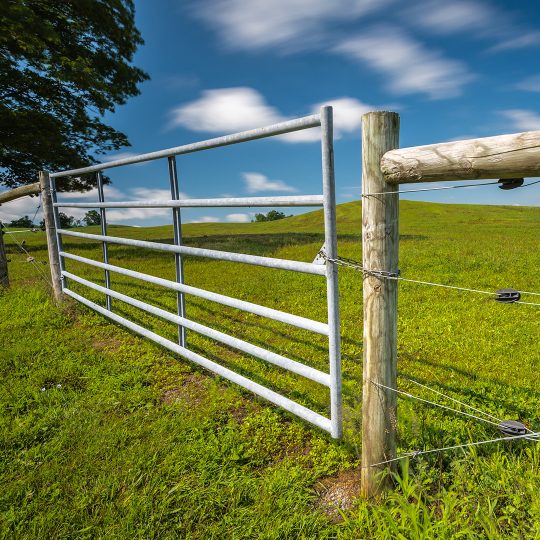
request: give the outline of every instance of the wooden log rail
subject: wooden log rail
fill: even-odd
[[[7,202],[17,199],[24,196],[32,195],[40,193],[41,189],[39,181],[35,183],[31,184],[0,193],[0,205]]]
[[[397,149],[386,152],[381,159],[381,170],[387,182],[394,184],[457,180],[506,179],[512,178],[540,177],[540,130],[520,133]]]

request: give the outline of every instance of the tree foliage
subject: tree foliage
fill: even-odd
[[[33,222],[32,221],[29,217],[30,216],[26,215],[22,217],[11,221],[9,225],[10,227],[23,228],[29,228],[34,226]]]
[[[287,217],[284,213],[276,210],[272,210],[265,214],[259,213],[255,214],[255,218],[254,221],[257,222],[262,222],[278,220]]]
[[[137,84],[148,78],[145,72],[130,64],[137,47],[144,42],[134,23],[134,6],[131,0],[4,0],[0,14],[0,184],[10,187],[36,182],[37,171],[83,167],[96,162],[95,154],[106,153],[129,144],[126,135],[101,122],[102,115],[139,93]],[[84,189],[92,186],[92,177],[72,178],[69,183],[62,182],[61,189]]]
[[[86,213],[83,219],[83,220],[87,226],[96,225],[100,225],[101,223],[101,217],[99,213],[95,210],[91,210],[87,212]]]

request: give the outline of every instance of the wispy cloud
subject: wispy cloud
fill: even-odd
[[[234,87],[218,89],[205,90],[198,99],[174,108],[170,113],[170,126],[175,127],[180,126],[196,131],[215,133],[228,133],[238,131],[242,131],[285,121],[290,118],[282,113],[276,108],[268,104],[263,95],[253,88],[247,87]],[[334,126],[336,139],[344,133],[359,129],[361,122],[361,115],[365,112],[379,108],[364,103],[354,98],[344,96],[313,105],[308,109],[313,113],[318,113],[321,105],[332,105],[334,109]],[[320,133],[318,129],[309,129],[283,135],[278,138],[285,142],[310,142],[320,140]]]
[[[262,192],[294,192],[298,191],[297,189],[280,180],[270,180],[263,174],[255,172],[246,172],[242,173],[246,186],[246,191],[252,194]]]
[[[462,92],[463,86],[473,79],[472,75],[464,64],[458,61],[446,58],[440,53],[429,49],[396,27],[383,26],[369,31],[356,37],[347,39],[333,49],[334,51],[366,64],[386,77],[389,90],[397,94],[426,93],[431,99],[438,99],[459,96]]]
[[[120,153],[106,155],[101,157],[101,161],[104,162],[109,162],[118,160],[123,159],[127,159],[135,156],[138,155],[134,152],[124,151],[126,152],[118,152]]]
[[[190,221],[190,223],[209,223],[220,222],[219,218],[215,216],[203,216],[199,218],[200,219]]]
[[[467,0],[454,0],[450,2],[446,0],[427,0],[411,3],[403,12],[406,22],[437,34],[451,34],[469,31],[479,32],[483,35],[488,31],[486,27],[496,19],[494,10],[485,3]]]
[[[78,202],[93,201],[91,200],[98,201],[98,193],[97,188],[93,189],[85,192],[59,192],[58,195],[59,200],[77,200]],[[125,198],[125,194],[112,185],[104,185],[104,194],[105,200],[118,200]]]
[[[406,8],[402,14],[407,23],[437,35],[445,35],[461,33],[466,34],[468,38],[479,38],[490,41],[495,43],[486,50],[491,53],[534,46],[540,44],[540,32],[531,29],[525,24],[518,21],[513,13],[486,1],[474,0],[454,0],[450,2],[446,0],[417,0]]]
[[[226,220],[229,222],[246,223],[250,222],[250,218],[249,214],[245,213],[234,213],[226,215]]]
[[[36,197],[24,197],[22,198],[11,201],[0,206],[0,221],[7,223],[27,215],[31,218],[33,217],[39,204],[39,199]],[[36,222],[39,222],[42,218],[42,213],[39,209],[36,216]]]
[[[167,200],[171,198],[170,191],[166,189],[155,189],[143,187],[133,187],[124,192],[107,184],[104,188],[106,201],[132,200],[131,201]],[[139,208],[117,209],[106,209],[107,220],[111,223],[121,223],[158,217],[170,217],[171,213],[170,208]],[[25,197],[0,206],[0,219],[8,222],[25,215],[34,216],[38,203],[38,199],[34,197]],[[97,188],[83,193],[77,192],[63,192],[59,194],[59,201],[66,200],[74,202],[85,202],[98,201]],[[82,219],[90,208],[72,208],[66,207],[61,210],[77,219]],[[40,221],[42,217],[41,209],[37,214],[36,221]],[[186,193],[180,193],[180,198],[190,198]]]
[[[40,202],[38,197],[23,197],[0,206],[0,220],[8,222],[27,215],[31,218],[36,214],[35,222],[42,221],[43,217],[41,207],[35,212]],[[75,202],[98,201],[98,196],[97,189],[93,189],[85,192],[60,192],[58,195],[59,201],[66,200]],[[110,185],[105,185],[104,190],[105,200],[116,200],[127,199],[126,195],[116,188]],[[63,208],[60,210],[81,220],[89,209],[73,208]]]
[[[353,21],[383,8],[396,0],[274,0],[270,2],[266,0],[198,0],[192,3],[192,8],[197,17],[216,30],[222,41],[230,48],[248,50],[273,48],[283,52],[292,52],[309,48],[321,48],[331,36],[331,26],[336,23]]]
[[[529,77],[521,81],[515,85],[515,88],[522,90],[534,92],[540,92],[540,74],[533,76]]]
[[[493,53],[498,52],[519,49],[540,45],[540,32],[531,31],[521,34],[516,33],[516,34],[508,38],[501,41],[497,44],[489,48],[488,51]]]
[[[107,210],[107,217],[110,222],[128,222],[134,220],[141,220],[158,217],[166,217],[171,215],[171,208],[130,208],[126,209],[115,209]],[[125,196],[125,200],[136,200],[148,201],[157,200],[171,200],[171,194],[169,190],[165,189],[157,189],[142,187],[135,187],[129,189]],[[179,193],[180,198],[190,198],[186,193]]]
[[[501,114],[510,121],[512,128],[522,131],[535,131],[540,130],[540,115],[534,111],[521,109],[512,109],[508,110],[500,111]]]

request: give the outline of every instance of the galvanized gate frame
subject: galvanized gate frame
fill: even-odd
[[[190,247],[182,245],[180,209],[187,207],[265,207],[322,206],[324,210],[325,238],[326,253],[329,259],[337,258],[332,107],[326,106],[317,114],[265,127],[177,147],[77,169],[50,173],[62,282],[62,292],[112,320],[211,371],[243,387],[328,432],[336,439],[342,436],[342,416],[338,274],[337,265],[329,261],[324,265]],[[288,133],[321,126],[322,170],[323,195],[238,198],[180,199],[175,156]],[[184,283],[182,255],[187,255],[262,266],[322,276],[326,277],[328,322],[324,323],[190,286]],[[205,326],[187,318],[184,299],[185,293],[311,331],[328,337],[329,357],[329,374]],[[328,418],[210,360],[188,349],[186,342],[186,328],[329,387],[330,391],[330,417]],[[105,202],[104,196],[102,170],[152,160],[168,158],[171,193],[171,200]],[[171,208],[173,213],[174,245],[107,236],[106,208]],[[112,243],[174,253],[176,268],[176,281],[168,280],[109,264],[108,247]],[[177,315],[111,289],[111,276],[112,272],[162,286],[177,291]],[[113,312],[113,298],[177,324],[179,333],[177,344]],[[99,201],[79,203],[57,200],[55,181],[59,178],[86,174],[96,172],[98,196]],[[60,207],[99,208],[101,217],[101,235],[65,230],[60,227],[59,212]],[[88,239],[103,243],[103,263],[66,252],[62,245],[62,236]],[[66,270],[66,259],[73,260],[103,269],[105,274],[105,287],[86,280]],[[76,293],[69,288],[69,279],[106,295],[106,307],[101,306]]]

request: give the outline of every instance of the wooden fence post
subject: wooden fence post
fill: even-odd
[[[54,210],[50,184],[49,172],[44,171],[39,171],[39,180],[41,188],[42,198],[42,206],[46,231],[47,243],[52,282],[54,298],[58,302],[63,302],[63,296],[61,282],[61,270],[59,257],[58,242],[56,231],[56,226],[54,216]]]
[[[10,287],[9,286],[8,263],[4,240],[3,238],[4,234],[0,223],[0,286],[6,288]]]
[[[363,283],[364,325],[363,330],[363,390],[362,413],[362,459],[361,492],[364,497],[373,497],[382,492],[391,482],[380,474],[387,466],[372,467],[372,465],[396,457],[397,406],[396,393],[378,386],[379,384],[396,389],[397,365],[397,281],[365,273]],[[398,273],[399,218],[399,194],[369,196],[370,193],[395,192],[397,187],[386,182],[381,171],[380,161],[386,151],[399,147],[399,114],[391,112],[370,112],[362,116],[362,239],[363,265],[365,269]]]

